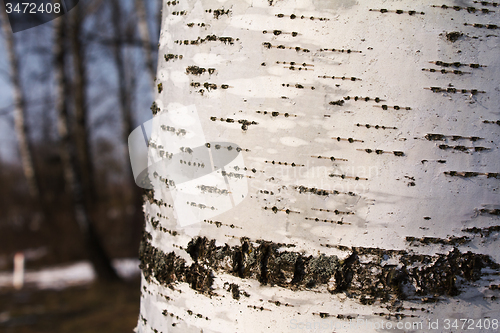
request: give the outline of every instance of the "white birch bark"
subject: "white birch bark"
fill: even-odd
[[[227,180],[215,189],[199,179],[197,200],[185,200],[187,184],[172,184],[168,168],[151,170],[149,176],[155,188],[147,192],[145,236],[140,250],[144,276],[138,332],[375,332],[391,323],[396,331],[445,332],[455,319],[466,319],[499,324],[498,275],[499,183],[500,58],[498,41],[500,9],[489,3],[444,0],[432,6],[428,1],[334,0],[230,1],[164,1],[157,76],[158,92],[153,110],[156,114],[150,142],[150,157],[156,160],[167,155],[194,162],[183,168],[192,169],[196,160],[186,148],[200,143],[231,142],[242,148],[236,160],[214,174]],[[179,138],[179,128],[166,123],[177,116],[198,118],[202,128],[192,138]],[[196,128],[194,124],[185,124],[188,134]],[[489,332],[485,326],[474,330]]]

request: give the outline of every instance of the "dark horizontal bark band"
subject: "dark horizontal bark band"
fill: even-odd
[[[289,245],[260,240],[252,243],[248,238],[241,238],[241,246],[215,246],[216,241],[202,237],[196,237],[191,240],[185,250],[195,262],[189,266],[184,259],[172,252],[166,253],[151,245],[152,236],[145,232],[140,249],[141,268],[146,279],[151,282],[154,277],[161,285],[170,286],[178,282],[186,282],[195,290],[209,295],[213,294],[212,284],[216,272],[222,272],[242,278],[258,280],[264,285],[278,286],[295,290],[305,290],[325,285],[330,293],[345,292],[357,297],[362,303],[370,304],[377,300],[386,301],[397,299],[413,299],[425,301],[437,301],[442,295],[455,296],[460,293],[460,285],[481,279],[483,267],[498,270],[500,266],[487,255],[469,252],[463,253],[456,248],[446,254],[438,254],[433,256],[416,254],[403,250],[389,250],[377,248],[348,247],[338,247],[342,250],[351,251],[350,255],[344,260],[332,255],[307,256],[298,252],[280,249],[294,247]],[[396,259],[398,264],[383,264],[387,258]],[[359,259],[363,257],[370,257],[369,261]]]

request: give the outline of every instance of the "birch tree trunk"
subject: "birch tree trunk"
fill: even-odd
[[[9,19],[4,4],[0,4],[2,30],[5,40],[5,46],[8,54],[10,69],[10,78],[12,83],[15,120],[15,129],[18,142],[22,168],[27,181],[29,191],[31,196],[40,203],[42,210],[45,210],[44,205],[40,196],[40,183],[39,178],[35,171],[33,154],[33,150],[28,137],[28,130],[25,118],[26,111],[24,106],[26,106],[21,84],[21,80],[18,56],[16,54],[15,42],[12,30],[9,24]]]
[[[500,100],[499,9],[495,3],[445,0],[433,6],[426,1],[285,0],[279,1],[186,1],[164,1],[157,78],[158,94],[152,108],[154,116],[148,138],[150,163],[148,175],[152,185],[145,204],[146,224],[141,248],[142,294],[138,332],[373,332],[382,330],[426,332],[460,331],[466,318],[476,331],[490,332],[498,323],[499,260],[498,241],[500,203],[499,108]]]

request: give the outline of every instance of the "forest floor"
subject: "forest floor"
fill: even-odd
[[[0,290],[0,333],[42,333],[46,332],[57,333],[117,333],[132,332],[136,325],[139,312],[140,292],[140,280],[138,279],[120,284],[101,284],[95,283],[84,286],[72,287],[60,290],[51,290],[25,289],[18,291],[12,289]]]

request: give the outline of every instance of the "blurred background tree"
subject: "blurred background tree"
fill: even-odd
[[[0,185],[0,270],[10,269],[13,253],[28,249],[40,249],[44,254],[26,265],[31,268],[63,263],[88,258],[89,249],[94,246],[103,248],[104,258],[136,257],[142,224],[144,220],[141,204],[143,195],[133,181],[128,154],[127,139],[131,130],[149,118],[149,106],[152,101],[152,75],[156,70],[157,48],[156,42],[159,32],[158,1],[121,1],[83,0],[66,15],[43,25],[13,34],[8,24],[6,15],[2,15],[2,30],[0,55]],[[88,227],[78,228],[78,206],[82,208],[96,237],[91,241],[84,236]],[[81,184],[71,184],[69,174],[71,170]],[[98,271],[98,276],[105,279],[113,276]],[[66,123],[60,117],[63,110],[67,116]],[[73,164],[65,162],[68,157],[73,157]],[[99,245],[98,239],[107,240]]]

